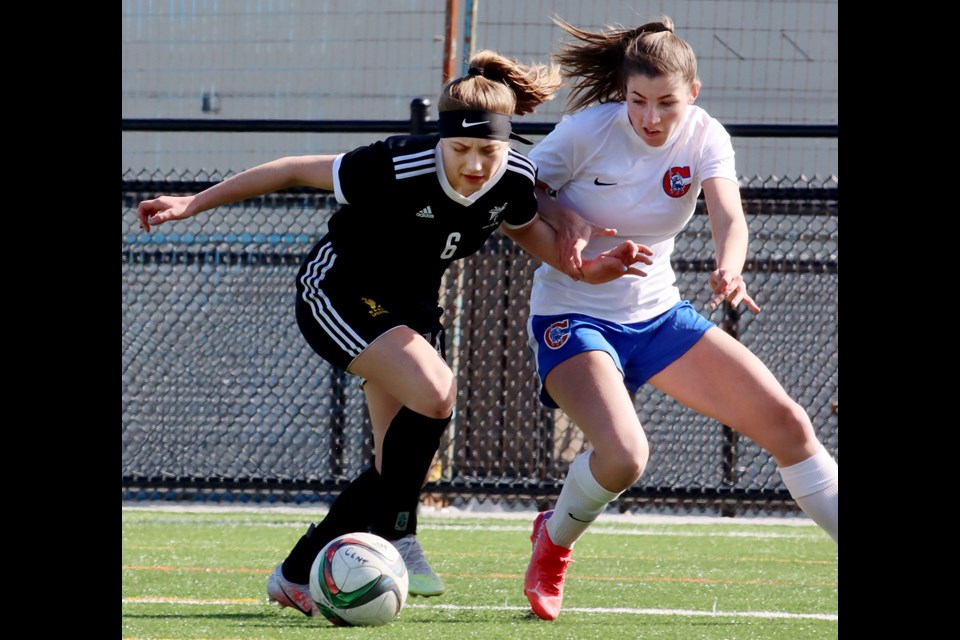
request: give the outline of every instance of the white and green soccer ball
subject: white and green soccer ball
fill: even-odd
[[[382,626],[396,618],[405,604],[408,594],[408,573],[403,560],[396,548],[387,540],[371,533],[357,532],[341,536],[328,543],[317,556],[311,569],[309,588],[320,612],[332,623],[339,626]]]

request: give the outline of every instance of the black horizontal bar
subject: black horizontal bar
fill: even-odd
[[[165,264],[170,265],[281,266],[300,265],[307,252],[289,251],[268,252],[264,251],[171,250],[148,249],[143,245],[139,246],[126,244],[122,246],[122,264],[137,265]],[[744,272],[770,273],[797,273],[838,274],[838,261],[833,259],[821,260],[777,259],[768,258],[746,260]],[[690,260],[683,259],[674,259],[673,269],[678,272],[710,272],[716,267],[714,261],[705,259]]]
[[[364,133],[368,132],[387,133],[405,132],[411,129],[411,120],[388,121],[364,120],[290,120],[238,119],[217,120],[209,119],[122,119],[122,131],[187,132],[239,132],[258,133],[262,132],[295,133],[311,132],[316,133]],[[432,123],[435,132],[437,123]]]
[[[723,126],[732,137],[748,137],[753,138],[760,137],[783,138],[838,138],[839,125],[773,125],[751,124],[729,124]],[[515,122],[512,129],[521,134],[540,135],[548,135],[555,127],[557,123],[531,123]]]
[[[159,132],[228,132],[273,133],[396,133],[410,132],[413,124],[411,120],[300,120],[228,119],[224,120],[206,119],[124,119],[122,121],[122,131]],[[838,138],[839,125],[788,125],[730,124],[724,126],[732,137],[806,138]],[[528,123],[519,121],[512,124],[514,131],[521,134],[546,135],[555,128],[556,123]],[[425,132],[432,133],[437,131],[437,122],[428,120],[420,125]]]
[[[816,204],[823,201],[838,201],[838,187],[740,187],[741,199],[745,202],[754,201],[809,202]],[[177,195],[198,193],[218,183],[214,181],[204,180],[197,181],[181,180],[122,180],[122,194],[135,194],[152,197],[161,194]],[[301,196],[305,194],[332,197],[332,192],[323,191],[310,187],[297,187],[279,191],[264,197],[278,197]],[[830,215],[838,215],[835,210]],[[698,198],[703,199],[702,192]]]
[[[197,180],[199,181],[181,180],[122,180],[122,193],[127,194],[131,193],[144,194],[191,194],[200,192],[220,182],[221,181]],[[333,192],[325,191],[312,187],[293,187],[269,194],[265,197],[288,195],[301,195],[306,194],[332,197]]]
[[[214,490],[270,493],[281,492],[328,492],[342,489],[349,485],[349,480],[291,480],[272,478],[221,478],[194,476],[122,476],[122,490],[128,492],[136,490],[179,493],[193,491],[207,491]],[[755,489],[686,487],[634,486],[627,490],[621,498],[644,499],[670,499],[682,501],[725,500],[776,502],[793,500],[786,490],[759,490]],[[459,478],[452,481],[447,480],[428,483],[423,490],[428,493],[432,491],[453,495],[479,492],[486,495],[508,495],[541,496],[556,495],[563,486],[559,481],[542,480],[532,481],[521,478],[511,479],[483,480],[476,478]]]
[[[178,265],[273,266],[285,266],[300,265],[307,254],[302,252],[279,251],[275,252],[251,251],[187,250],[180,251],[172,250],[149,250],[129,245],[122,249],[122,264],[141,265],[161,264]]]

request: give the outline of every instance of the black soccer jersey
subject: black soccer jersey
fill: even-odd
[[[396,313],[435,311],[442,277],[451,262],[476,253],[502,222],[512,227],[524,227],[534,219],[538,207],[534,193],[536,168],[533,162],[511,149],[505,161],[480,192],[468,198],[456,193],[445,178],[436,135],[420,136],[395,136],[339,156],[334,165],[335,194],[342,207],[330,218],[327,236],[319,243],[332,242],[336,257],[324,280],[330,286],[350,286]]]

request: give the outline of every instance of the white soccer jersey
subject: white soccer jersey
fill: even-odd
[[[563,119],[528,155],[539,167],[539,180],[558,192],[558,201],[571,208],[592,224],[618,229],[617,237],[593,237],[583,253],[587,259],[628,239],[653,249],[653,265],[636,265],[648,273],[647,277],[628,275],[599,286],[577,282],[545,263],[535,271],[531,296],[531,314],[539,315],[585,314],[624,324],[652,319],[681,300],[671,262],[674,238],[692,218],[703,179],[721,177],[737,182],[731,138],[720,123],[696,105],[689,106],[685,119],[662,147],[650,147],[632,130],[626,103],[608,103],[595,106]]]

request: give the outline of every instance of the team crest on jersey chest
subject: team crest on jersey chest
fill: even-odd
[[[689,190],[692,183],[690,166],[684,166],[682,167],[672,167],[664,173],[662,184],[664,192],[669,196],[673,198],[679,198],[684,196]]]

